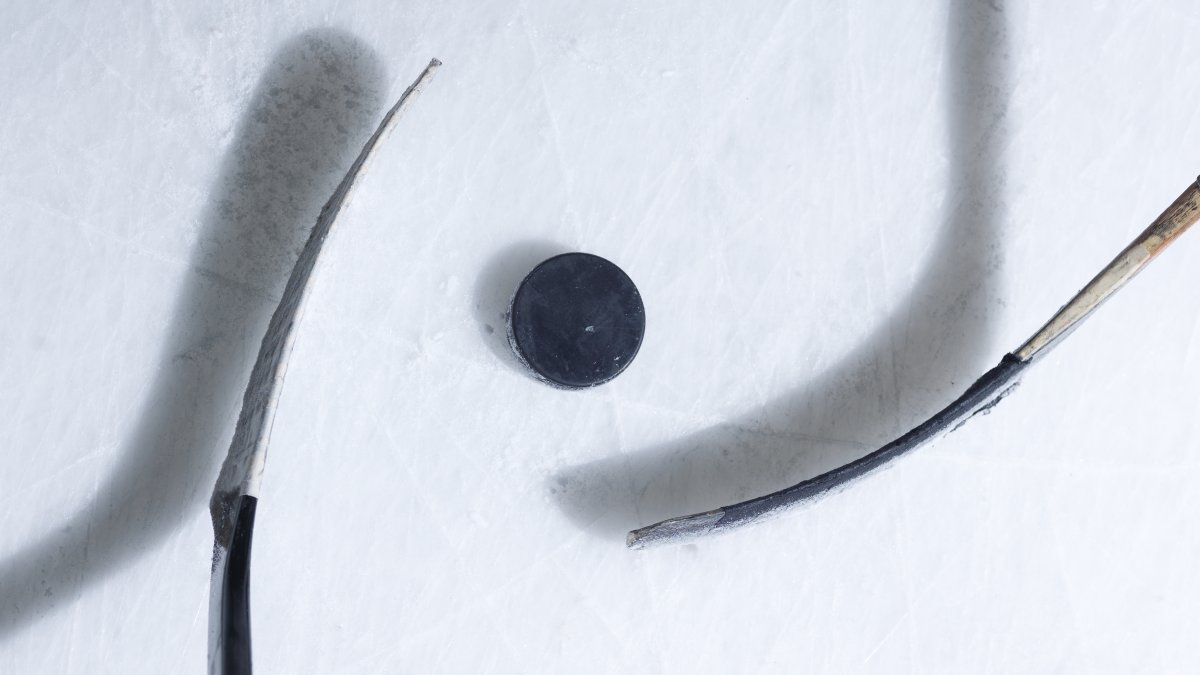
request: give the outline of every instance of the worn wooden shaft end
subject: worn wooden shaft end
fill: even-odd
[[[1036,333],[1013,353],[1023,361],[1028,361],[1042,354],[1068,334],[1105,300],[1131,279],[1167,246],[1200,218],[1200,179],[1196,180],[1148,227]]]

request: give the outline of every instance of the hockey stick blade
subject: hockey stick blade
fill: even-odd
[[[321,252],[376,149],[442,63],[433,59],[384,117],[322,209],[288,279],[280,301],[271,318],[252,369],[234,434],[210,501],[215,540],[210,588],[209,669],[212,674],[230,675],[250,673],[249,567],[251,534],[271,430],[294,341]]]
[[[1028,366],[1058,344],[1110,297],[1200,218],[1200,179],[1196,180],[1156,219],[1042,327],[1019,348],[1004,357],[1000,364],[981,377],[960,397],[911,431],[868,455],[826,473],[764,496],[705,512],[666,520],[629,532],[626,541],[629,548],[640,549],[659,544],[676,543],[745,526],[815,502],[882,468],[898,458],[962,425],[977,413],[988,411],[1017,386],[1018,379]]]

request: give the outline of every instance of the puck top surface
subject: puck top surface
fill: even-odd
[[[521,283],[513,299],[510,318],[510,338],[514,351],[541,378],[561,387],[582,388],[598,385],[614,378],[624,370],[637,354],[644,335],[645,313],[640,294],[630,278],[613,263],[592,254],[575,252],[554,256],[535,267]]]

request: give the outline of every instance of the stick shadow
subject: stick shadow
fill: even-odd
[[[950,160],[947,210],[934,251],[907,299],[843,361],[802,387],[771,402],[752,414],[659,446],[567,468],[550,478],[546,489],[565,514],[584,531],[603,538],[623,541],[626,531],[667,518],[715,508],[781,489],[857,459],[925,418],[957,395],[982,370],[1000,293],[1002,244],[1006,91],[1008,87],[1006,31],[1002,9],[985,1],[955,0],[950,7],[946,49],[949,103],[946,111]]]
[[[283,44],[262,76],[214,183],[214,196],[201,219],[198,242],[167,333],[158,371],[116,468],[82,510],[0,564],[0,643],[40,618],[75,602],[90,587],[159,546],[197,511],[205,511],[215,475],[235,418],[253,356],[291,268],[320,209],[368,135],[380,105],[383,71],[371,48],[345,32],[321,29],[304,33]]]

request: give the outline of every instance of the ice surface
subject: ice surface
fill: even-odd
[[[252,571],[256,659],[262,672],[1061,672],[1195,671],[1200,585],[1195,580],[1198,459],[1195,234],[1187,236],[1036,369],[995,413],[817,507],[712,541],[638,553],[623,548],[626,529],[787,485],[862,453],[933,411],[1036,328],[1196,175],[1198,9],[1187,3],[758,3],[412,3],[299,1],[280,8],[189,3],[9,3],[0,8],[0,205],[0,411],[0,673],[202,671],[211,531],[206,505],[263,329],[309,226],[382,112],[432,56],[447,64],[378,154],[329,249],[292,357],[262,487]],[[502,300],[533,263],[563,250],[588,250],[615,261],[637,282],[647,308],[647,336],[637,360],[619,379],[593,391],[557,392],[522,375],[503,354]]]

